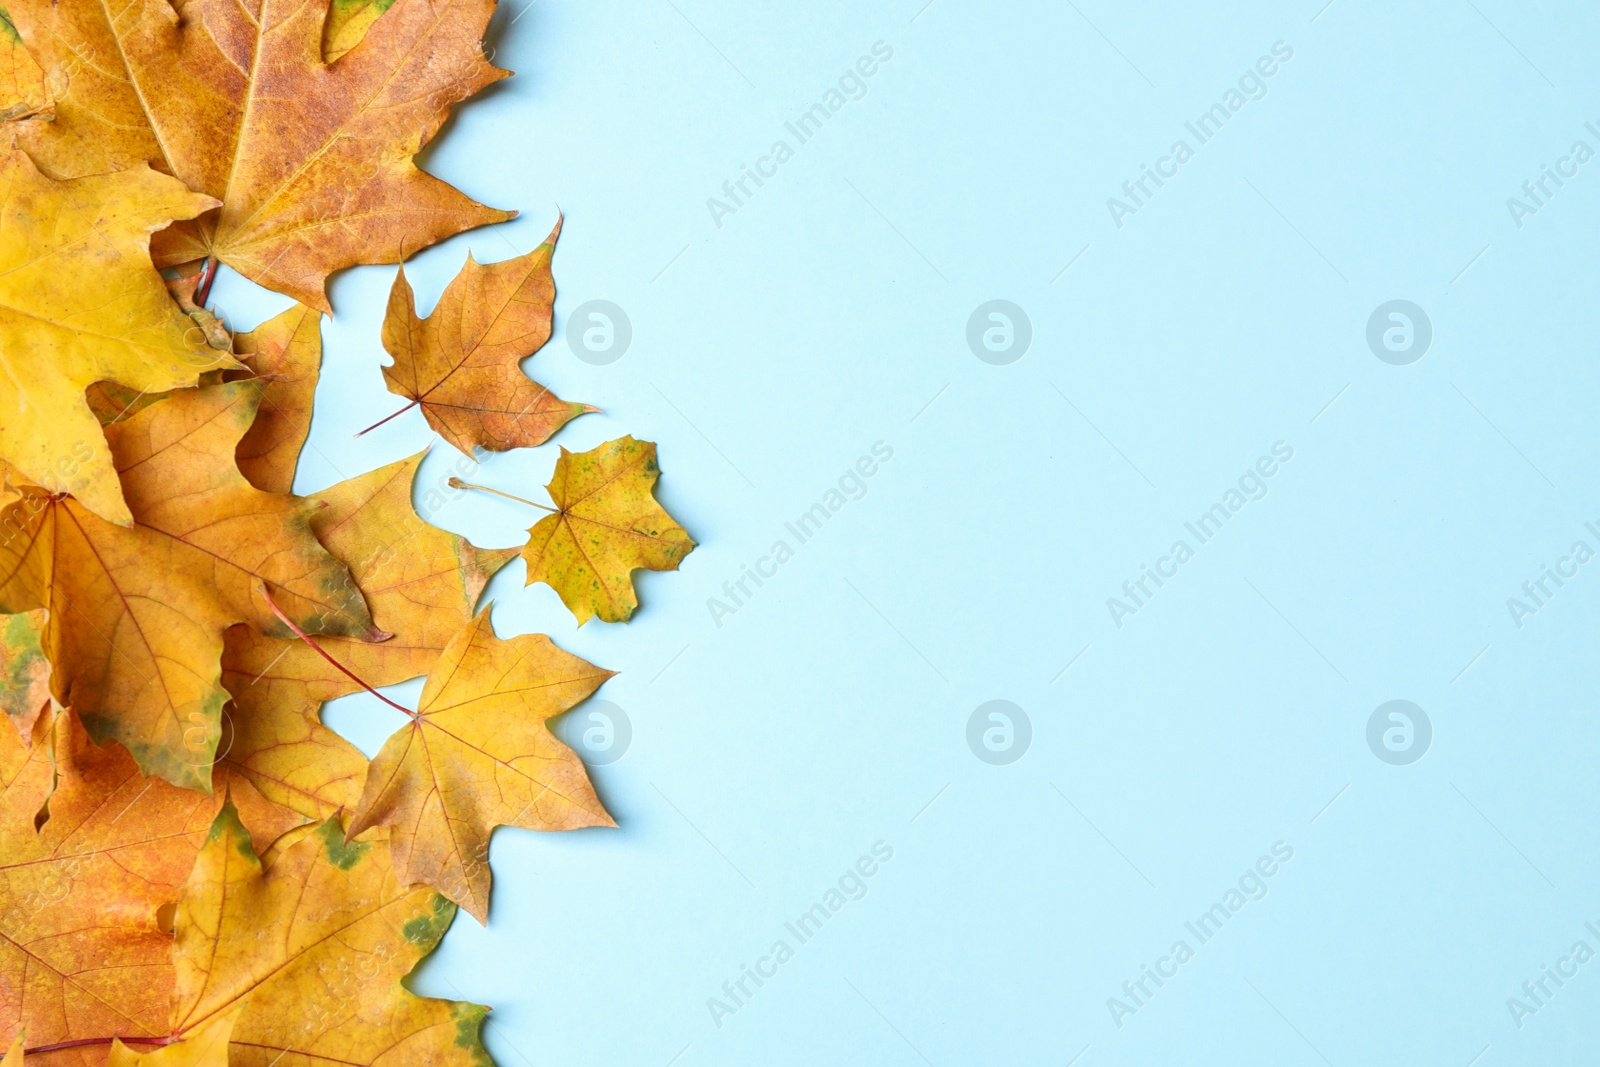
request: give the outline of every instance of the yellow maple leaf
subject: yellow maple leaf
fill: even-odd
[[[394,636],[381,643],[327,637],[317,643],[329,655],[370,686],[390,685],[428,673],[453,635],[468,622],[487,580],[516,553],[514,549],[480,550],[464,538],[424,523],[411,508],[411,489],[422,458],[420,454],[337,484],[317,495],[326,506],[311,516],[312,529],[332,555],[349,566],[378,626]],[[367,760],[358,750],[319,722],[321,703],[360,690],[362,686],[304,642],[264,636],[245,626],[229,629],[223,659],[223,682],[233,695],[234,738],[227,761],[273,801],[319,821],[357,804]]]
[[[75,708],[97,742],[113,737],[128,748],[145,771],[192,788],[207,789],[226,691],[220,683],[220,660],[226,627],[245,621],[268,633],[289,633],[263,599],[265,588],[305,630],[380,639],[348,570],[317,543],[308,526],[315,502],[261,491],[247,484],[232,462],[233,449],[253,419],[261,391],[249,382],[183,391],[105,429],[137,526],[125,529],[100,520],[75,501],[23,485],[16,500],[0,510],[0,612],[50,611],[40,639],[52,665],[50,684],[57,702]]]
[[[9,1050],[0,1061],[0,1067],[23,1067],[24,1053],[24,1032],[18,1031]]]
[[[289,833],[265,869],[231,805],[217,815],[182,895],[176,917],[173,956],[177,977],[172,1003],[171,1032],[189,1033],[245,1003],[232,1034],[231,1063],[236,1067],[361,1067],[377,1063],[424,1063],[439,1067],[484,1067],[489,1062],[479,1038],[484,1007],[419,997],[405,989],[400,982],[437,943],[454,917],[454,905],[429,889],[409,885],[396,876],[384,842],[346,842],[336,819]]]
[[[132,521],[98,422],[85,399],[85,388],[104,378],[147,393],[195,385],[204,370],[238,366],[229,356],[212,351],[170,298],[148,255],[149,234],[172,220],[190,218],[216,203],[140,163],[127,170],[61,182],[42,175],[25,154],[0,151],[0,182],[8,189],[0,239],[0,455],[34,483],[52,492],[70,492],[93,513],[124,526]]]
[[[521,553],[527,564],[527,584],[550,584],[581,624],[596,616],[607,622],[626,622],[638,605],[631,574],[635,569],[675,570],[696,544],[656,500],[652,491],[659,475],[655,444],[626,436],[576,455],[563,447],[547,490],[556,507],[529,530],[529,539]],[[452,480],[452,484],[483,488]]]
[[[475,446],[495,451],[540,445],[569,420],[597,408],[560,400],[545,387],[525,376],[517,364],[549,340],[555,289],[549,265],[561,226],[559,220],[547,240],[527,255],[485,266],[470,258],[446,288],[429,318],[418,319],[413,293],[402,268],[393,282],[383,328],[383,343],[395,362],[382,370],[389,390],[412,401],[407,408],[420,405],[430,426],[461,451],[471,456]]]
[[[148,160],[223,205],[197,222],[171,227],[154,244],[157,266],[174,266],[212,255],[247,277],[327,313],[325,286],[329,273],[359,263],[391,263],[453,233],[513,216],[477,203],[414,165],[413,157],[444,123],[451,105],[507,74],[484,60],[480,43],[494,0],[398,0],[337,63],[326,63],[322,49],[328,0],[264,0],[248,6],[228,0],[190,0],[178,11],[169,0],[135,0],[114,8],[93,0],[8,0],[12,20],[49,84],[61,83],[52,120],[15,122],[19,142],[47,173],[60,177],[106,172]]]
[[[430,884],[486,924],[491,884],[487,850],[493,828],[504,825],[543,831],[616,825],[597,798],[581,759],[549,731],[545,722],[588,698],[613,673],[560,650],[543,634],[497,639],[486,608],[450,642],[424,687],[413,721],[389,738],[371,764],[350,830],[352,836],[377,826],[389,826],[396,869],[402,879]]]

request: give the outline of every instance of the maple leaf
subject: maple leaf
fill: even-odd
[[[28,748],[12,730],[0,731],[0,1035],[25,1029],[36,1047],[78,1040],[165,1037],[172,981],[169,937],[157,919],[160,910],[175,903],[221,800],[142,777],[125,750],[94,745],[71,715],[61,714],[39,727],[43,738]],[[59,1051],[38,1059],[41,1064],[93,1063],[93,1049]],[[36,816],[47,800],[49,817],[36,832]]]
[[[212,256],[252,280],[329,313],[325,287],[329,273],[359,263],[390,263],[461,230],[513,217],[477,203],[414,165],[413,157],[444,123],[451,105],[508,74],[484,60],[480,43],[494,0],[398,0],[337,63],[326,63],[322,49],[328,0],[187,0],[178,12],[168,0],[135,0],[114,8],[92,0],[8,0],[14,24],[49,84],[60,84],[52,120],[15,122],[19,142],[46,172],[62,178],[118,170],[147,160],[223,205],[197,222],[177,225],[157,237],[155,263],[165,268]]]
[[[19,1031],[13,1041],[9,1050],[0,1061],[0,1067],[23,1067],[24,1051],[24,1033]]]
[[[627,622],[638,605],[631,574],[635,569],[675,570],[696,544],[659,504],[652,493],[659,474],[655,444],[627,436],[574,455],[563,446],[547,489],[556,509],[452,478],[451,485],[485,490],[554,512],[533,526],[521,554],[527,563],[527,584],[541,581],[553,587],[581,625],[596,616],[607,622]]]
[[[453,919],[455,907],[428,888],[409,886],[396,875],[384,842],[346,842],[336,819],[291,833],[265,869],[231,805],[222,807],[183,891],[176,916],[173,956],[177,977],[172,1003],[171,1032],[188,1033],[245,1003],[232,1034],[231,1061],[234,1067],[362,1067],[377,1063],[426,1063],[438,1067],[490,1067],[478,1034],[487,1009],[475,1005],[417,997],[400,982],[437,943]]]
[[[96,741],[114,738],[127,747],[144,770],[180,785],[207,789],[226,691],[220,684],[220,659],[226,627],[245,621],[268,633],[289,633],[266,604],[262,590],[269,590],[304,629],[381,639],[347,570],[317,543],[308,525],[316,502],[257,490],[246,482],[231,461],[234,448],[254,417],[261,391],[248,382],[181,392],[105,429],[137,526],[124,529],[97,518],[75,500],[26,486],[0,513],[0,612],[50,611],[40,639],[52,665],[50,688],[59,704],[74,707]]]
[[[543,634],[498,639],[486,608],[450,642],[426,683],[411,723],[390,737],[373,760],[349,831],[353,836],[375,826],[388,825],[396,870],[403,880],[429,883],[486,924],[491,880],[487,859],[490,834],[500,824],[542,831],[616,825],[599,802],[580,758],[549,731],[545,722],[588,698],[613,673],[560,650]]]
[[[395,361],[382,369],[389,390],[412,401],[400,413],[420,405],[429,425],[463,453],[472,455],[475,446],[497,451],[541,445],[568,420],[598,408],[564,401],[522,373],[517,363],[549,340],[555,289],[549,265],[561,227],[559,220],[547,240],[527,255],[485,266],[470,258],[444,291],[432,313],[425,320],[417,317],[414,296],[402,266],[393,283],[383,327],[383,344]]]
[[[317,495],[325,507],[311,516],[312,530],[331,554],[350,568],[377,625],[394,636],[380,644],[332,637],[319,641],[321,649],[371,686],[390,685],[428,673],[455,632],[468,622],[487,580],[516,553],[514,549],[481,550],[463,538],[423,523],[411,506],[411,491],[423,453],[337,484]],[[352,745],[321,724],[318,713],[322,702],[360,690],[363,686],[303,642],[275,639],[238,625],[228,631],[222,664],[224,684],[234,697],[234,737],[227,761],[272,800],[317,821],[356,806],[368,760]]]
[[[171,300],[148,255],[149,233],[173,220],[191,218],[216,202],[189,192],[179,182],[139,164],[116,174],[103,174],[62,182],[46,177],[19,151],[0,152],[0,182],[7,190],[4,222],[0,226],[0,373],[0,456],[35,484],[53,492],[71,492],[93,513],[124,526],[133,522],[99,426],[84,396],[86,386],[105,378],[144,392],[196,385],[202,370],[238,364],[206,346],[191,322]]]

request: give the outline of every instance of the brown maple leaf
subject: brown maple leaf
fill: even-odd
[[[414,296],[402,268],[394,278],[383,328],[383,343],[395,362],[382,370],[389,390],[412,401],[401,412],[420,405],[429,424],[461,452],[471,456],[476,446],[496,452],[542,444],[570,419],[598,408],[564,401],[521,372],[518,361],[542,347],[550,336],[555,291],[550,262],[561,227],[559,220],[547,240],[527,255],[485,266],[470,258],[443,292],[433,312],[425,319],[417,318]]]
[[[223,204],[194,223],[179,224],[159,235],[154,249],[157,266],[173,266],[212,256],[249,278],[324,312],[331,310],[324,292],[329,273],[360,263],[390,263],[461,230],[513,217],[477,203],[414,165],[413,157],[443,124],[453,104],[508,74],[485,61],[480,43],[494,0],[398,0],[332,65],[322,55],[328,0],[186,0],[136,0],[113,9],[95,0],[7,0],[14,25],[49,85],[57,85],[53,120],[30,119],[14,123],[19,141],[46,172],[58,177],[103,173],[147,161]]]
[[[106,428],[107,438],[137,525],[126,529],[100,520],[75,500],[25,485],[0,513],[0,611],[12,613],[49,608],[40,643],[52,665],[50,684],[57,702],[75,708],[96,741],[114,738],[127,747],[144,770],[184,786],[207,789],[226,691],[220,683],[220,659],[226,627],[245,621],[268,633],[290,633],[265,602],[265,589],[304,630],[381,639],[348,570],[317,543],[308,525],[316,503],[249,486],[231,461],[235,445],[252,422],[261,391],[249,382],[180,392]]]

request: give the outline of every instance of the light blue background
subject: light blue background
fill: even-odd
[[[565,398],[601,405],[540,449],[487,458],[475,479],[540,499],[559,443],[578,451],[627,432],[660,443],[662,500],[701,543],[677,574],[641,576],[642,609],[630,626],[575,626],[557,598],[514,563],[490,587],[500,634],[536,631],[620,674],[601,691],[632,718],[632,748],[594,775],[620,831],[496,835],[491,926],[461,916],[414,988],[494,1005],[486,1040],[500,1065],[1185,1063],[1537,1065],[1587,1062],[1600,1035],[1600,962],[1590,962],[1519,1029],[1505,1003],[1600,922],[1596,691],[1600,563],[1592,563],[1518,629],[1505,604],[1600,519],[1594,476],[1600,162],[1592,162],[1518,228],[1505,203],[1600,120],[1591,5],[1477,0],[1204,5],[897,3],[764,5],[667,0],[620,4],[508,0],[491,33],[496,62],[519,73],[463,109],[424,158],[429,169],[519,220],[443,243],[407,267],[425,311],[470,250],[487,262],[532,249],[563,210],[556,329],[587,299],[614,300],[632,318],[633,347],[609,367],[580,363],[560,334],[526,368]],[[393,267],[339,276],[302,493],[417,451],[436,439],[415,411],[354,442],[350,435],[400,406],[382,387],[379,325]],[[1278,440],[1295,450],[1268,488],[1119,629],[1105,605]],[[880,439],[895,458],[737,614],[714,624],[706,605]],[[774,940],[880,839],[894,856],[843,911],[719,1028],[706,1005]],[[1155,159],[1279,40],[1294,58],[1135,215],[1114,225],[1105,201]],[[1435,337],[1419,363],[1391,367],[1366,347],[1368,315],[1396,297],[1424,307]],[[1367,748],[1368,715],[1395,697],[1425,708],[1435,737],[1419,763],[1391,767]],[[981,363],[964,340],[972,309],[1000,297],[1026,309],[1034,342],[1014,365]],[[1034,735],[1021,761],[990,767],[966,747],[968,715],[997,697],[1024,708]],[[485,545],[520,544],[530,510],[480,496],[453,500],[432,519]],[[1184,930],[1279,840],[1294,856],[1208,945]],[[880,40],[894,55],[809,144],[783,130]],[[705,202],[781,136],[798,151],[746,205],[716,226]],[[1119,1028],[1106,1003],[1182,937],[1197,955]],[[372,752],[401,717],[367,697],[342,700],[328,719]],[[225,276],[215,299],[242,329],[283,304]],[[459,457],[440,441],[422,468],[429,486]]]

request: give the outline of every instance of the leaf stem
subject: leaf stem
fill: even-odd
[[[475,489],[493,494],[556,514],[560,513],[558,509],[541,504],[489,487],[465,482],[456,477],[451,477],[448,482],[451,487],[458,488]]]
[[[263,587],[262,595],[274,614],[314,650],[336,668],[381,701],[402,712],[414,720],[419,719],[419,713],[400,704],[386,697],[335,659],[281,610],[272,598],[269,592]]]
[[[217,273],[218,261],[214,255],[207,257],[200,282],[197,287],[194,298],[196,306],[203,308],[207,302]]]
[[[398,411],[361,431],[353,436],[358,438],[390,421],[417,406],[421,400],[414,400]]]
[[[115,1041],[119,1040],[126,1044],[166,1046],[176,1043],[179,1039],[171,1036],[161,1037],[113,1036],[71,1040],[24,1049],[24,1055],[29,1056],[73,1048],[102,1045],[108,1045]]]

